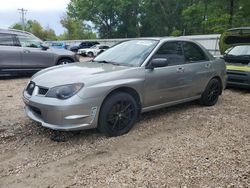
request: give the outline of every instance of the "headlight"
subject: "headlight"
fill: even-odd
[[[49,89],[48,94],[47,92],[46,97],[56,98],[64,100],[69,98],[76,94],[76,93],[80,91],[80,89],[82,89],[84,85],[83,83],[75,83],[77,84],[72,84],[59,86]]]

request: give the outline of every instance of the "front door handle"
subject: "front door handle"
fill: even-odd
[[[184,67],[179,67],[178,69],[177,67],[177,72],[182,73],[185,71]]]

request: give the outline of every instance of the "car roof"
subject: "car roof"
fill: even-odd
[[[133,39],[136,40],[155,40],[163,42],[172,41],[182,41],[193,42],[197,43],[193,40],[188,38],[185,38],[185,36],[181,36],[179,37],[149,37],[143,38]]]
[[[33,36],[33,34],[26,31],[19,30],[13,29],[0,29],[0,33],[5,34],[9,34],[20,35],[29,36]]]

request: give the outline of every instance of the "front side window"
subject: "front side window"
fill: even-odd
[[[12,35],[6,34],[0,34],[0,45],[3,46],[14,46],[14,43]]]
[[[208,60],[208,59],[201,48],[197,45],[193,43],[189,42],[184,42],[183,45],[183,49],[185,57],[188,62],[195,62],[204,61]]]
[[[21,47],[25,47],[36,48],[41,48],[41,46],[43,42],[39,39],[35,37],[29,36],[17,36],[18,39],[20,43]]]
[[[181,43],[179,42],[166,42],[166,43],[162,45],[158,51],[156,53],[153,58],[166,58],[169,66],[174,65],[178,65],[183,64],[185,63],[185,59],[182,50]]]

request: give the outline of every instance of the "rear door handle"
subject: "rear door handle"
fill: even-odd
[[[22,52],[26,53],[30,53],[30,50],[25,50]]]
[[[177,72],[182,73],[185,71],[184,67],[179,67],[178,69],[177,67]]]

